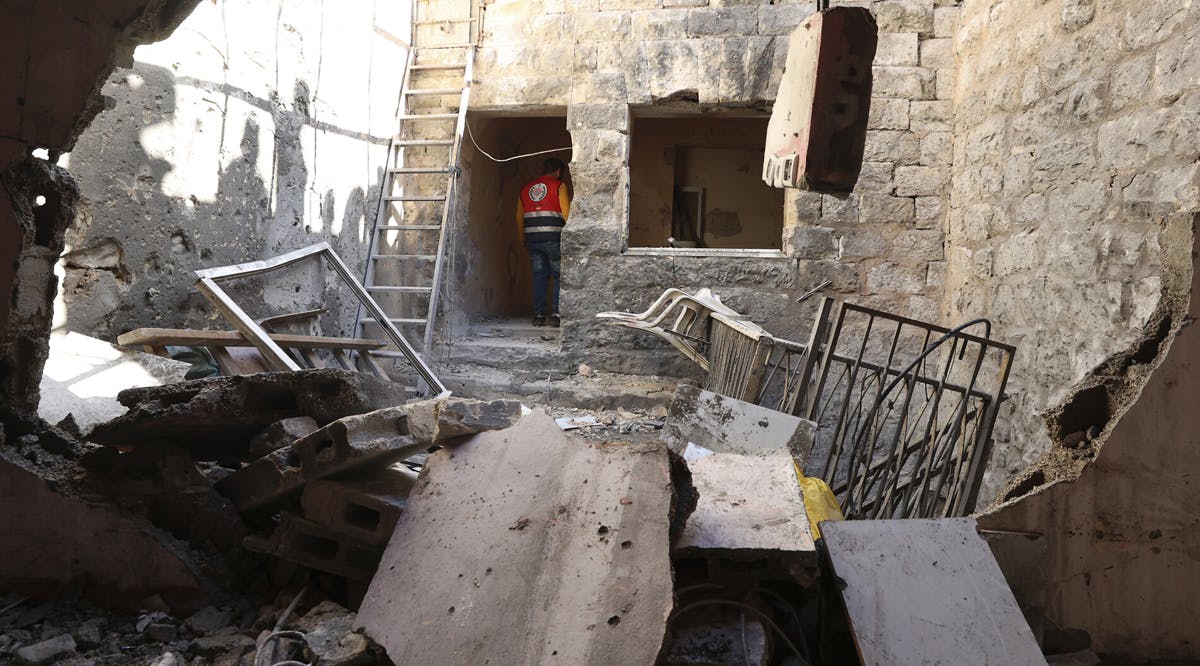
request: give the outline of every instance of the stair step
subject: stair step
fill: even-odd
[[[412,139],[404,139],[396,137],[394,141],[396,145],[405,146],[432,146],[439,145],[450,146],[455,142],[451,139],[418,140]]]
[[[424,318],[417,319],[411,318],[387,318],[390,323],[408,325],[425,324],[427,320]],[[360,320],[360,323],[378,323],[377,319],[369,317]],[[378,352],[372,351],[372,355],[378,355]]]
[[[426,95],[441,95],[462,94],[462,88],[426,88],[424,89],[411,89],[404,91],[404,94],[413,96]]]
[[[446,113],[444,114],[411,114],[398,116],[400,120],[457,120],[459,116],[455,113]]]
[[[451,173],[452,171],[450,167],[404,167],[400,168],[393,168],[389,171],[394,174],[423,174],[446,173]]]
[[[431,25],[449,23],[472,23],[477,21],[478,17],[470,17],[468,18],[452,18],[436,20],[430,19],[416,21],[414,25]]]
[[[443,63],[439,64],[429,64],[411,65],[409,69],[413,70],[424,71],[439,70],[462,69],[466,69],[466,63]]]
[[[370,257],[371,260],[390,259],[397,259],[395,260],[408,259],[435,260],[436,255],[399,254],[375,254]]]
[[[380,225],[375,228],[380,231],[421,231],[438,230],[442,229],[441,225]]]
[[[392,286],[378,285],[376,286],[366,286],[366,291],[383,291],[390,292],[413,293],[427,293],[432,291],[432,287],[404,286]]]
[[[399,196],[385,196],[383,200],[391,202],[437,202],[446,201],[445,195],[431,196],[406,195]]]

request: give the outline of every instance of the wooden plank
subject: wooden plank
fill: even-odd
[[[125,346],[157,346],[161,345],[200,346],[213,348],[226,347],[244,347],[252,345],[242,333],[235,331],[226,331],[150,328],[139,328],[118,336],[118,344]],[[387,343],[382,340],[354,338],[343,338],[272,333],[269,337],[282,347],[297,349],[324,349],[373,350],[385,347]]]
[[[819,526],[836,576],[862,664],[867,666],[903,664],[969,664],[1004,666],[1047,663],[990,549],[979,534],[973,517],[929,520],[890,520],[824,521]]]

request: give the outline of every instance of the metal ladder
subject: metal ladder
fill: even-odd
[[[420,20],[414,7],[413,45],[408,52],[397,114],[397,132],[390,142],[374,228],[370,238],[364,286],[399,330],[416,346],[415,330],[421,330],[420,347],[426,359],[430,355],[440,299],[447,241],[447,229],[452,215],[476,49],[479,41],[481,6],[470,1],[469,17]],[[444,26],[452,28],[466,24],[467,39],[452,43],[418,44],[421,27]],[[355,328],[356,337],[370,337],[379,330],[377,320],[360,307]],[[419,80],[450,75],[462,71],[460,86],[420,85]],[[450,113],[453,103],[420,105],[421,100],[436,101],[457,96],[457,109]],[[396,358],[404,356],[390,347],[375,353],[375,357]],[[453,121],[452,132],[445,129]]]

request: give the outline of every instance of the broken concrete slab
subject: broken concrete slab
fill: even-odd
[[[30,645],[21,648],[16,651],[17,662],[21,664],[38,665],[52,663],[62,657],[67,653],[73,653],[77,647],[72,635],[64,633],[52,638]]]
[[[174,611],[189,612],[206,605],[216,590],[180,543],[150,524],[118,511],[115,507],[67,493],[65,483],[51,482],[11,460],[0,459],[0,505],[7,508],[0,516],[0,588],[45,597],[86,579],[89,590],[113,605],[130,605],[158,593]]]
[[[279,420],[252,438],[249,448],[250,455],[260,457],[291,444],[297,440],[317,430],[320,426],[314,418],[307,416],[303,416]]]
[[[416,442],[408,433],[406,407],[391,407],[359,415],[344,417],[294,442],[291,446],[272,452],[218,481],[213,487],[227,497],[244,513],[273,508],[298,494],[307,482],[367,468],[381,468],[427,448],[428,444]]]
[[[274,556],[306,567],[356,580],[367,581],[374,575],[383,552],[382,547],[362,543],[293,514],[285,512],[280,515],[280,522],[268,539],[252,536],[245,539],[242,544],[249,550]]]
[[[522,406],[520,402],[508,400],[494,400],[489,402],[455,397],[424,400],[407,404],[409,431],[416,440],[432,444],[439,444],[446,441],[491,430],[497,430],[509,427],[519,419],[522,413]]]
[[[287,417],[310,416],[322,425],[348,415],[359,414],[398,404],[403,401],[403,389],[398,385],[346,370],[320,369],[229,377],[208,378],[157,387],[128,389],[118,394],[119,401],[130,409],[127,413],[94,429],[89,439],[102,444],[124,447],[136,447],[170,443],[185,447],[199,459],[213,459],[225,454],[245,452],[249,439],[270,425]]]
[[[676,548],[679,552],[720,550],[722,557],[739,556],[786,555],[805,565],[816,566],[816,550],[802,494],[791,457],[781,451],[771,455],[743,455],[727,453],[713,453],[689,464],[693,484],[700,495],[696,508],[689,518]]]
[[[814,442],[816,426],[813,422],[788,414],[685,384],[680,384],[668,411],[668,417],[664,430],[664,438],[673,451],[681,454],[690,442],[716,452],[743,454],[764,454],[786,449],[802,467]]]
[[[395,468],[387,468],[360,477],[335,481],[313,481],[305,485],[301,498],[301,505],[306,518],[334,531],[372,545],[385,546],[391,537],[405,504],[405,500],[416,481],[415,473],[405,473]]]
[[[119,392],[129,388],[158,386],[182,381],[191,365],[181,362],[120,348],[103,341],[73,332],[50,335],[49,352],[40,383],[41,399],[38,406],[38,416],[50,423],[58,423],[70,413],[82,433],[86,434],[96,425],[117,417],[126,411],[117,398]]]
[[[673,606],[668,534],[672,496],[667,450],[660,444],[589,444],[562,431],[546,413],[537,410],[506,430],[484,433],[431,455],[406,507],[358,615],[358,622],[395,663],[484,663],[642,664],[655,662],[665,634],[666,620]]]
[[[949,518],[945,519],[896,520],[824,521],[820,526],[833,572],[842,582],[839,586],[861,662],[866,666],[900,664],[957,664],[968,658],[972,664],[1045,664],[1046,662],[991,551],[980,535],[974,518]]]

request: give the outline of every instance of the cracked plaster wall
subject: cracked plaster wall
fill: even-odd
[[[956,11],[953,0],[832,1],[832,5],[866,6],[875,12],[882,33],[874,71],[874,93],[863,172],[856,192],[846,199],[792,191],[785,197],[783,251],[777,257],[643,256],[625,251],[631,107],[670,103],[678,110],[771,108],[786,53],[786,35],[813,11],[813,3],[805,1],[650,0],[497,0],[486,4],[471,108],[508,112],[566,108],[574,150],[570,165],[576,196],[563,244],[563,348],[601,369],[644,373],[669,372],[678,365],[660,342],[649,336],[600,324],[593,314],[607,310],[641,311],[669,285],[691,290],[710,286],[730,304],[780,336],[804,336],[815,303],[794,304],[794,298],[828,277],[834,285],[826,292],[928,319],[940,319],[943,227],[950,156],[949,99],[953,83],[950,38]],[[426,19],[465,15],[468,3],[458,0],[419,0],[418,15]],[[436,24],[417,31],[416,44],[461,41],[463,35]]]
[[[195,269],[263,259],[325,240],[358,273],[364,265],[401,79],[409,21],[407,3],[219,0],[202,4],[167,41],[136,50],[131,68],[115,71],[103,85],[110,106],[84,131],[69,158],[84,198],[78,221],[69,235],[63,295],[66,328],[109,339],[139,326],[229,328],[194,289]],[[254,318],[318,307],[330,309],[320,328],[329,335],[350,335],[357,302],[326,273],[314,266],[230,285],[230,290]]]
[[[1192,1],[1022,0],[1000,4],[967,0],[954,41],[958,68],[954,110],[954,161],[947,249],[946,308],[953,321],[986,315],[996,323],[998,337],[1019,347],[996,433],[996,446],[982,499],[991,498],[1008,477],[1030,465],[1052,447],[1042,414],[1065,400],[1114,354],[1136,346],[1159,307],[1172,270],[1163,264],[1166,221],[1172,213],[1200,211],[1200,6]]]

